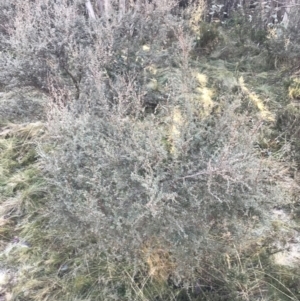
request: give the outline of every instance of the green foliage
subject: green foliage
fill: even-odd
[[[40,183],[37,177],[38,170],[31,166],[37,159],[37,157],[32,139],[43,132],[43,125],[40,123],[31,123],[33,124],[13,125],[9,125],[1,128],[0,137],[1,160],[0,179],[0,186],[2,198],[0,198],[1,202],[5,202],[7,198],[16,196],[20,192],[22,192],[21,197],[25,201],[27,193],[31,194],[35,194],[35,186],[37,190],[36,192],[38,195],[38,187]]]
[[[214,49],[220,40],[220,35],[218,29],[218,24],[212,23],[210,24],[203,22],[200,26],[199,30],[200,34],[198,39],[196,42],[195,48],[209,53],[211,51]]]

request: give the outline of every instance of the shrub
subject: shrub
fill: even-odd
[[[300,24],[298,16],[299,16],[299,9],[296,5],[295,7],[291,7],[291,10],[289,14],[289,18],[288,22],[285,26],[281,25],[275,26],[269,30],[269,34],[267,46],[270,55],[274,61],[275,66],[279,66],[280,63],[288,63],[288,66],[294,66],[298,69],[299,67],[297,63],[299,60],[299,51],[300,39],[299,30]]]
[[[272,207],[288,200],[290,185],[285,180],[285,169],[271,157],[263,157],[253,148],[262,127],[262,120],[251,122],[239,103],[240,96],[233,97],[225,93],[216,100],[205,76],[199,72],[189,57],[195,44],[187,21],[171,13],[172,7],[158,2],[146,11],[132,11],[119,18],[89,20],[80,10],[81,2],[60,1],[56,3],[41,0],[36,2],[16,2],[15,27],[9,40],[11,52],[5,55],[10,65],[6,73],[19,84],[33,85],[49,93],[48,136],[39,145],[40,165],[51,188],[45,209],[48,213],[48,227],[55,230],[64,244],[89,253],[96,252],[125,272],[130,271],[128,288],[134,283],[139,289],[134,296],[134,287],[126,291],[120,283],[112,282],[110,273],[99,276],[107,286],[103,291],[104,301],[122,296],[125,301],[137,298],[145,283],[170,283],[176,287],[194,288],[200,278],[207,288],[214,282],[204,271],[206,266],[214,266],[220,259],[236,252],[235,246],[245,246],[245,241],[269,230],[269,212]],[[87,297],[92,282],[91,278],[74,275],[74,291]],[[227,281],[220,267],[222,278],[214,284],[219,287]]]
[[[49,182],[53,184],[52,196],[49,202],[53,223],[71,233],[69,237],[71,241],[88,233],[95,238],[99,252],[106,254],[111,260],[142,267],[143,263],[147,263],[151,277],[166,280],[169,276],[177,286],[187,282],[192,285],[203,266],[203,262],[231,253],[230,245],[243,245],[255,234],[257,219],[264,223],[268,230],[268,213],[274,205],[282,203],[286,197],[285,189],[278,184],[275,174],[279,175],[281,181],[284,176],[283,171],[276,168],[276,163],[270,158],[260,158],[253,148],[258,125],[248,128],[245,116],[238,116],[235,112],[237,104],[226,105],[220,117],[208,118],[200,117],[188,101],[177,95],[172,102],[164,106],[163,111],[151,116],[146,115],[141,118],[121,116],[115,111],[103,108],[101,118],[91,114],[82,114],[78,117],[72,112],[63,112],[61,119],[54,116],[49,128],[53,141],[58,144],[53,154],[44,154],[43,162]],[[159,262],[158,267],[165,269],[160,272],[155,262]]]

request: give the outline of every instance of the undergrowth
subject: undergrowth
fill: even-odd
[[[11,13],[10,23],[0,35],[6,46],[0,61],[8,67],[0,74],[0,81],[8,90],[18,86],[31,86],[46,94],[48,101],[46,122],[20,124],[2,123],[0,135],[0,158],[1,268],[7,272],[0,293],[8,300],[32,301],[53,300],[174,300],[213,301],[296,300],[300,299],[299,280],[296,267],[287,267],[274,264],[273,255],[281,251],[275,244],[295,235],[278,230],[271,213],[274,208],[294,205],[297,191],[296,178],[290,175],[296,168],[288,149],[290,141],[295,146],[298,140],[294,134],[287,142],[282,138],[298,121],[298,113],[281,110],[278,99],[269,90],[272,83],[261,74],[253,81],[253,57],[263,59],[266,53],[252,43],[265,43],[267,31],[250,29],[252,41],[243,40],[247,28],[243,22],[235,29],[201,23],[198,16],[205,13],[196,6],[178,16],[174,5],[163,1],[117,17],[89,19],[81,1],[52,3],[47,0],[40,0],[35,3],[28,1],[2,5]],[[229,53],[236,45],[229,43],[225,52],[224,43],[237,35],[241,44],[236,52],[237,64],[233,63],[234,55]],[[298,87],[295,80],[288,85],[290,99],[297,99]],[[291,119],[290,126],[280,128],[280,120]],[[270,64],[265,64],[259,71],[270,71]],[[267,102],[265,95],[273,99]]]

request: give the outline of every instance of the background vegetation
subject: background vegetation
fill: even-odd
[[[299,153],[299,111],[297,101],[300,97],[299,60],[299,3],[290,1],[280,4],[272,0],[257,4],[247,1],[242,5],[234,1],[178,1],[129,2],[64,0],[58,1],[37,0],[33,1],[2,1],[0,5],[0,151],[0,258],[0,300],[183,300],[300,300],[299,254],[300,250],[298,185]]]

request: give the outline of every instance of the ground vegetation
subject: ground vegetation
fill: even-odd
[[[299,258],[300,254],[299,163],[299,109],[300,87],[298,59],[299,37],[298,4],[290,1],[279,8],[274,1],[267,1],[262,7],[246,2],[242,7],[233,1],[193,1],[189,3],[166,1],[141,2],[28,0],[24,1],[3,1],[0,5],[0,232],[0,300],[32,301],[53,300],[156,300],[209,301],[300,300]],[[282,17],[288,11],[288,21]]]

